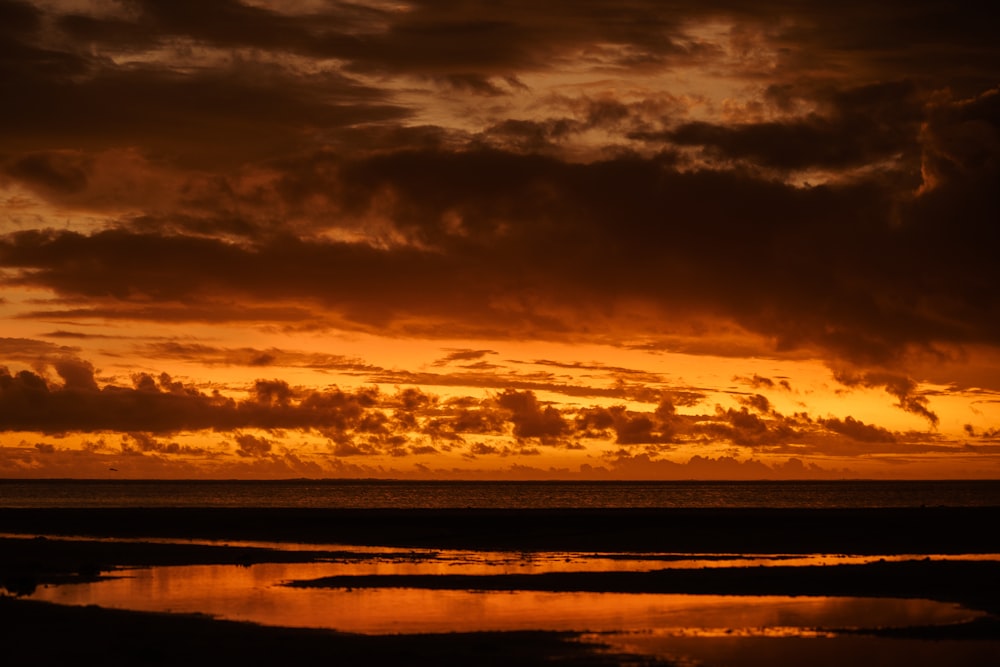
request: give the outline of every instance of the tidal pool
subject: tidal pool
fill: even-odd
[[[857,565],[880,561],[897,562],[922,559],[960,561],[1000,561],[1000,554],[901,554],[887,555],[825,554],[759,554],[628,552],[491,551],[255,541],[228,541],[162,538],[101,538],[97,537],[44,535],[45,539],[94,542],[198,545],[222,547],[246,547],[286,552],[313,554],[309,559],[339,564],[335,574],[347,575],[380,574],[468,574],[472,575],[535,574],[554,572],[640,572],[673,568],[680,569],[785,566]],[[0,538],[26,539],[26,535],[0,533]]]
[[[165,566],[114,570],[109,578],[94,582],[43,586],[28,597],[67,605],[90,605],[139,611],[207,614],[217,618],[269,625],[317,628],[368,634],[536,630],[582,632],[581,640],[607,646],[612,650],[659,657],[675,664],[744,667],[803,664],[815,666],[853,664],[861,666],[886,664],[974,666],[1000,663],[1000,642],[993,640],[929,640],[913,636],[901,639],[862,634],[876,629],[948,626],[986,616],[985,612],[935,600],[867,597],[762,595],[758,596],[488,590],[488,576],[481,590],[437,590],[429,588],[296,588],[285,584],[340,575],[496,575],[559,572],[638,572],[664,568],[810,566],[911,559],[915,556],[671,554],[544,552],[498,552],[258,543],[228,543],[232,545],[303,551],[303,563]],[[934,557],[934,559],[999,560],[996,555]]]
[[[318,562],[297,564],[260,564],[248,566],[168,566],[119,571],[115,577],[95,582],[41,587],[30,598],[64,604],[88,605],[145,611],[203,613],[220,618],[272,625],[324,628],[359,633],[460,632],[488,630],[557,630],[603,632],[642,632],[676,636],[821,636],[841,629],[953,624],[973,619],[984,614],[949,603],[918,599],[823,597],[695,595],[515,591],[511,592],[435,590],[415,588],[290,588],[283,583],[353,572],[378,573],[385,563]],[[393,574],[403,569],[428,574],[417,562],[392,563]]]

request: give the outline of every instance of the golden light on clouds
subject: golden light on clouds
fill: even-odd
[[[12,100],[0,113],[0,318],[0,476],[196,477],[684,478],[995,477],[1000,473],[1000,330],[996,299],[1000,52],[980,15],[931,2],[839,6],[742,3],[565,3],[308,3],[68,2],[0,1],[0,69]]]

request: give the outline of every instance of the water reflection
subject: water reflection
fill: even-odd
[[[241,566],[174,566],[125,571],[120,577],[93,583],[42,587],[31,598],[65,604],[102,606],[136,610],[204,613],[219,617],[265,624],[323,628],[365,633],[434,632],[497,630],[653,631],[675,635],[714,634],[813,636],[824,629],[944,624],[966,621],[982,614],[953,604],[922,600],[871,598],[693,595],[462,591],[444,591],[421,589],[295,589],[280,585],[286,581],[344,574],[345,563],[305,563]]]
[[[717,554],[609,552],[504,552],[305,543],[149,538],[143,539],[43,536],[55,540],[245,547],[286,552],[303,552],[303,560],[316,560],[339,564],[336,574],[349,575],[466,574],[471,575],[534,574],[554,572],[643,572],[664,569],[789,566],[856,565],[878,562],[900,562],[912,560],[959,561],[1000,561],[1000,554],[908,554],[886,555],[814,554]],[[1,533],[0,538],[23,538],[27,536]]]

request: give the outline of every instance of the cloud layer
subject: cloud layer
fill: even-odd
[[[539,341],[701,355],[739,359],[820,360],[844,392],[881,391],[900,410],[926,424],[925,441],[958,419],[942,414],[926,385],[942,391],[1000,390],[985,371],[968,380],[977,360],[1000,355],[1000,308],[996,305],[1000,169],[1000,57],[990,12],[932,0],[881,3],[681,2],[320,3],[145,1],[55,3],[0,0],[0,76],[8,93],[0,111],[0,309],[22,336],[1,345],[7,431],[232,432],[232,450],[249,461],[276,455],[273,429],[323,433],[343,455],[408,453],[461,439],[469,456],[602,440],[610,445],[662,447],[711,441],[780,452],[880,451],[915,439],[841,411],[806,410],[801,418],[738,402],[683,416],[650,396],[666,390],[658,378],[638,378],[617,388],[502,374],[497,342]],[[367,394],[273,379],[288,391],[284,405],[262,400],[257,388],[216,375],[236,366],[303,369],[413,387],[476,387],[490,393],[475,410],[438,403],[416,416]],[[441,341],[439,357],[423,369],[306,348],[217,344],[246,327],[304,336],[322,332]],[[550,404],[539,396],[550,389],[564,397],[643,400],[660,407]],[[161,370],[168,363],[202,364],[201,378],[177,391]],[[191,340],[152,339],[149,330],[181,324],[219,334]],[[115,347],[133,357],[112,377],[94,373]],[[89,350],[50,344],[54,328]],[[91,326],[110,327],[105,338],[70,338]],[[129,440],[138,451],[163,453],[162,442]],[[346,424],[335,436],[323,420]],[[780,393],[780,379],[759,389]]]

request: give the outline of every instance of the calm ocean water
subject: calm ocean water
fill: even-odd
[[[0,507],[285,507],[308,508],[540,508],[759,507],[804,508],[843,507],[1000,506],[1000,481],[889,481],[783,482],[426,482],[359,480],[233,481],[162,481],[0,480]]]

